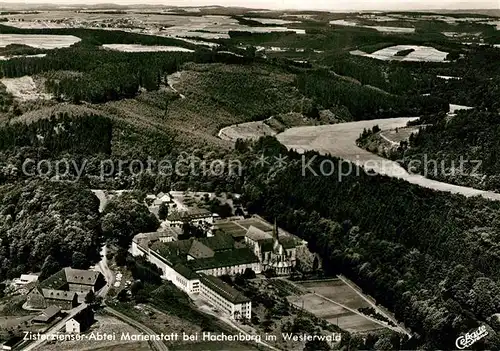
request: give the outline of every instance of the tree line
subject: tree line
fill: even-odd
[[[329,274],[344,274],[357,283],[380,303],[394,311],[397,318],[413,331],[413,336],[401,349],[454,349],[457,336],[482,324],[487,325],[491,335],[471,347],[475,349],[497,349],[500,344],[499,334],[500,324],[494,315],[500,308],[499,261],[500,247],[498,243],[500,233],[498,229],[500,204],[477,198],[467,198],[422,188],[396,179],[368,174],[360,169],[358,177],[355,170],[338,182],[339,171],[346,175],[350,166],[334,158],[320,156],[314,153],[305,154],[308,159],[316,157],[310,166],[317,171],[324,160],[330,160],[339,165],[331,176],[317,176],[308,172],[303,177],[300,156],[290,151],[288,166],[281,168],[273,166],[262,169],[249,169],[244,186],[245,201],[250,211],[261,214],[270,219],[277,218],[278,224],[308,241],[311,250],[320,254],[323,259],[323,266]],[[277,141],[267,140],[254,147],[257,155],[264,153],[270,155],[287,152]]]

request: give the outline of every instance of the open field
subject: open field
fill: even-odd
[[[351,51],[352,55],[367,57],[380,60],[387,61],[395,60],[399,61],[420,62],[446,62],[445,60],[448,54],[447,52],[443,52],[431,47],[412,45],[398,45],[379,50],[370,54],[365,53],[361,50]],[[404,56],[396,56],[398,52],[412,49],[414,51]]]
[[[364,333],[385,328],[384,323],[379,323],[360,314],[356,313],[358,308],[367,307],[371,305],[352,289],[341,281],[342,280],[334,280],[303,282],[296,284],[303,287],[308,292],[298,296],[289,296],[288,300],[297,307],[302,308],[315,315],[350,332]]]
[[[301,153],[310,150],[315,150],[322,154],[329,154],[352,162],[368,170],[381,174],[402,179],[414,184],[439,191],[461,194],[468,197],[475,196],[482,196],[489,199],[500,200],[500,194],[466,187],[458,186],[429,179],[419,174],[410,174],[397,163],[383,158],[356,146],[356,141],[365,129],[370,129],[377,124],[383,130],[405,127],[408,122],[417,118],[395,118],[353,122],[322,126],[297,127],[289,129],[277,135],[278,140],[288,148]]]
[[[413,33],[415,32],[415,28],[384,26],[372,26],[357,24],[359,23],[351,21],[343,20],[334,20],[329,22],[331,25],[344,26],[354,27],[358,27],[370,29],[374,29],[380,32],[389,33]]]
[[[33,55],[22,55],[4,56],[0,56],[0,61],[4,61],[17,58],[42,58],[46,56],[46,54],[37,54]]]
[[[185,48],[173,46],[152,46],[133,44],[104,44],[102,48],[113,50],[125,52],[177,52],[175,51],[182,52],[193,52],[195,51]]]
[[[52,49],[68,47],[82,40],[77,37],[69,35],[52,35],[30,34],[0,34],[0,47],[5,47],[12,44],[20,44],[28,46],[35,48],[44,49]]]
[[[0,80],[3,85],[5,85],[7,92],[11,94],[16,98],[22,101],[41,99],[51,99],[52,95],[44,93],[40,91],[32,77],[28,76],[17,78],[4,78]]]
[[[285,32],[290,31],[299,34],[305,34],[305,30],[281,26],[269,26],[255,27],[240,24],[237,20],[229,16],[221,15],[184,15],[164,13],[143,13],[131,12],[126,14],[120,13],[110,13],[63,11],[53,11],[34,14],[16,14],[4,16],[10,21],[5,24],[13,27],[30,29],[59,28],[85,28],[118,29],[131,32],[166,36],[208,39],[220,39],[229,38],[229,31],[243,31],[257,33]],[[286,23],[292,25],[295,23]]]
[[[234,142],[238,139],[249,140],[247,139],[254,140],[261,138],[259,137],[268,136],[272,136],[276,135],[276,131],[275,131],[269,126],[265,123],[261,121],[257,121],[255,122],[249,122],[231,126],[224,128],[220,130],[218,135],[221,139],[230,141]]]

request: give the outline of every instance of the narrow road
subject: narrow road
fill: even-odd
[[[156,335],[159,334],[139,322],[108,306],[104,308],[106,312],[134,327],[138,330],[146,335]],[[150,344],[154,350],[159,351],[169,351],[168,347],[160,340],[150,340]]]
[[[114,283],[115,277],[113,271],[109,268],[107,258],[107,247],[108,246],[104,245],[101,251],[101,255],[102,259],[95,267],[97,271],[101,272],[105,278],[107,284],[96,294],[104,298],[105,298],[111,287]]]
[[[61,330],[65,325],[67,321],[73,317],[88,306],[85,302],[77,307],[71,310],[68,315],[55,325],[47,330],[40,339],[33,342],[24,348],[23,347],[23,351],[41,350],[40,346],[46,342],[42,338],[43,336],[47,336],[53,334],[55,334]]]

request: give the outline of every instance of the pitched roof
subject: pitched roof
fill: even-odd
[[[190,220],[203,218],[212,217],[212,213],[208,210],[201,208],[195,208],[185,211],[176,211],[171,213],[166,217],[170,221],[190,221]]]
[[[251,250],[247,248],[242,248],[240,249],[235,249],[228,251],[216,252],[214,256],[210,258],[205,258],[194,260],[189,261],[185,264],[195,271],[215,268],[219,268],[231,266],[255,263],[259,262],[259,260]]]
[[[101,274],[100,272],[87,270],[74,269],[66,267],[64,270],[66,277],[67,282],[71,284],[94,285]]]
[[[192,257],[197,259],[213,257],[214,255],[214,251],[209,247],[197,240],[194,240],[188,253],[188,255],[192,256]]]
[[[61,308],[60,308],[56,306],[51,306],[42,311],[42,314],[32,319],[35,321],[42,322],[46,322],[61,312]]]
[[[47,317],[50,318],[54,316],[60,312],[61,310],[59,307],[55,306],[49,306],[49,307],[42,311],[42,314]]]
[[[208,237],[200,238],[199,241],[210,248],[214,251],[221,251],[230,250],[234,248],[235,241],[233,237],[229,234],[221,231],[216,231],[212,237]]]
[[[248,228],[247,232],[245,236],[256,242],[267,239],[272,239],[272,235],[271,234],[260,229],[252,225]]]
[[[189,280],[198,279],[199,279],[199,275],[184,265],[182,264],[177,264],[173,267],[176,272],[180,274],[185,278]]]
[[[192,239],[184,240],[174,241],[166,243],[159,242],[155,242],[150,246],[151,250],[155,251],[166,258],[169,258],[173,256],[183,255],[187,255],[191,247],[192,243],[195,240],[191,238]]]
[[[251,301],[239,291],[229,285],[217,277],[200,273],[200,282],[225,299],[235,304],[239,304],[249,302]]]
[[[77,294],[75,293],[77,292],[59,290],[49,289],[42,289],[43,296],[48,299],[52,299],[66,301],[72,301]]]
[[[39,283],[39,284],[41,288],[52,289],[60,290],[66,286],[67,284],[66,275],[64,271],[65,270],[61,270],[44,280]]]
[[[166,238],[171,237],[177,239],[182,233],[182,228],[174,227],[167,227],[155,232],[143,233],[138,234],[134,236],[133,241],[143,248],[147,249],[148,245],[152,242],[158,241],[162,238]]]

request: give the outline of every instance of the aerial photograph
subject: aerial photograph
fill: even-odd
[[[500,350],[500,2],[496,0],[283,0],[275,2],[267,0],[9,0],[0,2],[0,351],[297,351]]]

